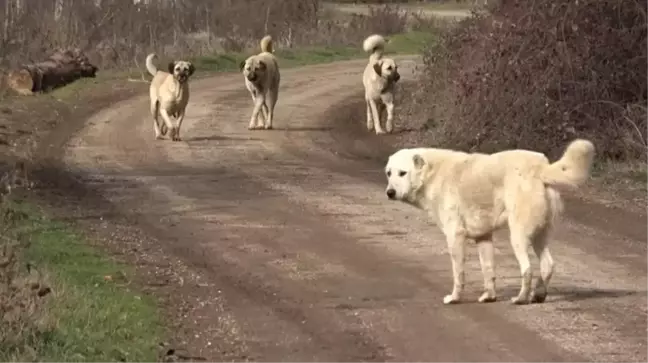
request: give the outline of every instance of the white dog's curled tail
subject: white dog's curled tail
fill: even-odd
[[[366,52],[371,54],[370,59],[375,60],[382,58],[384,51],[385,46],[387,42],[383,36],[377,34],[373,34],[366,38],[363,43],[363,50]]]
[[[273,40],[271,36],[267,35],[262,38],[260,43],[261,51],[262,52],[274,53],[273,43]]]
[[[546,167],[542,172],[540,177],[545,184],[559,188],[564,187],[571,188],[575,188],[583,184],[589,177],[594,158],[595,150],[593,143],[587,140],[581,139],[576,139],[568,145],[562,157],[557,161]]]
[[[155,53],[150,53],[146,58],[146,67],[149,73],[153,76],[155,76],[158,71],[157,67],[155,66],[153,62],[156,57]]]

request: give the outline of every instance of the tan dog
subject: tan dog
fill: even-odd
[[[187,61],[177,61],[168,63],[168,72],[158,70],[153,61],[157,56],[151,52],[146,59],[146,67],[148,71],[153,77],[150,87],[150,111],[153,117],[155,134],[156,139],[161,139],[166,133],[167,129],[170,130],[170,136],[173,141],[180,141],[180,129],[185,116],[186,108],[190,97],[188,79],[195,71],[193,64]],[[158,115],[161,115],[164,122],[161,126],[158,121]],[[177,119],[177,125],[172,124],[171,115]]]
[[[371,131],[375,129],[376,134],[385,134],[380,123],[380,115],[378,102],[382,102],[385,106],[387,114],[385,129],[390,134],[393,130],[394,104],[394,90],[396,82],[400,79],[396,63],[393,59],[383,57],[384,49],[386,42],[385,37],[375,34],[366,38],[363,43],[363,50],[370,53],[369,61],[363,73],[363,84],[365,89],[365,93],[367,120],[367,129]]]
[[[275,56],[271,37],[267,35],[260,41],[261,49],[261,53],[250,57],[240,63],[240,68],[245,78],[245,84],[251,95],[254,105],[252,115],[248,127],[250,130],[263,128],[272,130],[273,126],[274,109],[278,99],[280,79],[279,67]],[[259,118],[261,112],[263,120]]]
[[[577,188],[588,179],[594,156],[594,146],[590,141],[578,139],[569,144],[560,160],[550,163],[544,154],[525,150],[510,150],[493,154],[467,153],[444,149],[428,148],[401,149],[390,156],[385,169],[388,181],[386,192],[389,199],[402,201],[425,210],[441,229],[445,235],[452,264],[454,286],[452,292],[443,299],[444,304],[459,303],[464,286],[464,247],[467,239],[476,240],[484,281],[484,293],[479,297],[478,302],[496,301],[492,232],[508,224],[510,232],[510,241],[519,265],[522,278],[519,294],[512,299],[513,303],[543,302],[547,295],[547,288],[553,272],[554,262],[548,248],[548,236],[554,221],[562,211],[562,203],[558,188]],[[529,245],[533,248],[540,261],[540,274],[535,287],[531,288],[532,272],[528,254]]]

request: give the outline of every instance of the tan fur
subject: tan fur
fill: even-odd
[[[146,59],[146,67],[148,71],[153,77],[150,86],[150,111],[153,117],[155,134],[155,139],[161,139],[166,133],[167,129],[170,130],[170,136],[173,141],[180,141],[180,129],[184,119],[186,109],[190,95],[188,81],[195,69],[191,62],[185,61],[176,61],[168,64],[168,72],[158,70],[153,61],[157,56],[151,52]],[[164,122],[161,126],[158,121],[158,115],[161,115]],[[178,122],[175,126],[171,120],[171,116],[175,117]]]
[[[273,128],[274,109],[279,95],[280,76],[279,67],[274,52],[272,39],[268,34],[260,41],[261,53],[251,56],[244,61],[240,63],[240,68],[244,76],[245,84],[251,95],[253,100],[254,106],[248,128],[251,130],[264,128],[269,129]]]
[[[446,238],[452,263],[454,287],[451,294],[444,297],[444,304],[460,302],[464,284],[464,246],[468,238],[477,242],[484,281],[484,291],[478,302],[496,301],[492,237],[494,231],[508,224],[512,248],[519,263],[522,279],[520,292],[511,302],[523,305],[531,301],[543,302],[547,294],[547,287],[553,272],[554,263],[548,248],[548,233],[563,209],[559,189],[566,186],[572,188],[580,186],[589,177],[594,155],[594,146],[589,140],[577,139],[570,143],[559,161],[551,163],[544,154],[525,150],[510,150],[493,154],[467,153],[444,149],[430,148],[401,149],[390,156],[385,169],[388,180],[386,192],[389,199],[403,201],[426,211],[442,230]],[[532,273],[528,253],[530,245],[540,260],[540,276],[532,289]]]
[[[365,90],[367,129],[371,131],[375,129],[376,134],[384,134],[380,121],[379,102],[385,105],[387,116],[385,130],[390,134],[393,130],[394,104],[394,95],[395,85],[400,78],[398,71],[396,62],[392,59],[383,57],[386,40],[380,35],[375,34],[366,38],[363,43],[363,51],[370,53],[369,61],[363,73],[363,83]]]

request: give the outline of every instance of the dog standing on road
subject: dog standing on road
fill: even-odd
[[[384,134],[385,132],[382,128],[380,122],[379,101],[385,105],[387,116],[385,130],[390,134],[393,130],[394,104],[394,95],[395,85],[400,79],[396,62],[391,58],[383,57],[386,41],[384,37],[378,34],[374,34],[366,38],[363,43],[363,51],[370,53],[369,61],[363,73],[363,83],[365,90],[366,109],[367,119],[367,129],[371,131],[375,129],[376,134]]]
[[[271,36],[267,35],[260,41],[261,53],[250,57],[240,63],[240,67],[245,79],[245,84],[251,95],[253,100],[254,106],[248,128],[250,130],[263,128],[272,130],[273,126],[274,109],[278,99],[280,79],[279,67],[274,53],[273,44]],[[259,119],[261,115],[263,119]]]
[[[464,246],[468,238],[477,243],[484,283],[484,293],[479,297],[478,302],[496,301],[492,233],[507,224],[510,231],[510,242],[519,265],[522,279],[519,294],[511,300],[515,304],[525,304],[531,302],[543,302],[547,295],[547,288],[553,272],[554,262],[547,246],[549,233],[554,222],[563,210],[559,188],[576,188],[584,183],[589,177],[594,155],[594,145],[589,141],[577,138],[568,145],[562,158],[551,164],[544,154],[525,150],[510,150],[492,154],[468,153],[444,149],[428,148],[401,149],[389,157],[385,170],[388,181],[386,192],[388,199],[402,201],[424,210],[436,223],[445,235],[452,264],[454,286],[452,292],[443,299],[444,304],[456,303],[460,301],[464,285]],[[540,261],[540,276],[532,289],[532,273],[528,252],[531,245]]]
[[[153,62],[156,56],[153,52],[146,57],[146,67],[148,71],[153,77],[150,87],[150,110],[153,117],[155,134],[156,139],[160,139],[170,129],[170,138],[174,141],[180,141],[180,129],[185,116],[186,108],[190,97],[188,81],[195,71],[193,64],[187,61],[176,61],[168,63],[168,72],[157,69]],[[172,123],[171,116],[175,117],[177,121],[176,126]],[[160,114],[164,123],[160,126],[158,118]]]

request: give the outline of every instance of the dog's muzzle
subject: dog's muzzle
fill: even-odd
[[[188,79],[188,75],[185,73],[179,73],[177,76],[177,78],[178,82],[183,83]]]
[[[394,83],[398,82],[400,79],[400,74],[396,72],[395,74],[394,72],[393,79],[392,77]]]
[[[248,74],[246,78],[251,82],[255,82],[257,79],[257,78],[256,74],[252,73],[251,73],[249,74]]]
[[[387,197],[391,200],[395,200],[396,198],[396,191],[393,189],[387,189],[386,192]]]

